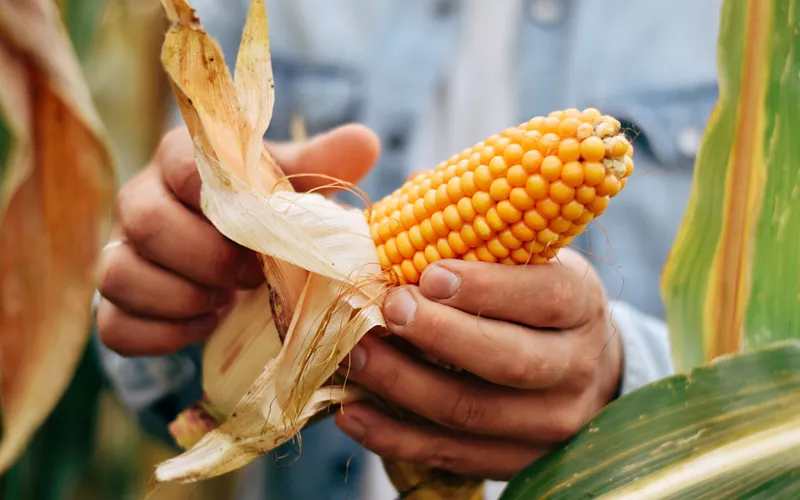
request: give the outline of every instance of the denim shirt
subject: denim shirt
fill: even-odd
[[[699,2],[692,0],[525,0],[517,18],[520,40],[517,56],[518,123],[556,109],[594,107],[619,118],[634,135],[636,171],[621,194],[573,245],[586,252],[607,288],[613,319],[623,338],[624,367],[620,389],[623,394],[673,372],[658,282],[689,196],[693,164],[699,140],[717,98],[716,45],[721,0]],[[274,114],[266,139],[289,140],[292,116],[302,115],[310,135],[350,122],[362,122],[376,131],[382,141],[382,155],[376,167],[360,186],[374,201],[394,190],[405,181],[411,136],[432,94],[446,76],[456,48],[460,23],[458,0],[267,0],[276,94]],[[302,457],[290,456],[277,465],[272,455],[252,465],[257,481],[246,483],[239,498],[322,499],[360,499],[364,452],[328,419],[303,431]],[[152,358],[123,358],[94,342],[117,394],[148,430],[167,439],[166,423],[200,396],[201,347],[192,347],[171,356]],[[220,43],[230,67],[233,63],[250,0],[192,0],[205,27]],[[276,453],[281,456],[294,445],[285,445]],[[182,123],[176,110],[172,124]]]

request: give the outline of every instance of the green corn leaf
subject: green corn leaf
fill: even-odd
[[[513,478],[500,500],[656,499],[690,499],[695,500],[745,498],[781,499],[800,498],[800,341],[778,344],[748,353],[725,357],[696,369],[687,375],[677,375],[654,383],[626,395],[605,408],[570,442],[533,464]]]
[[[797,0],[726,0],[722,7],[718,51],[719,102],[710,119],[695,166],[693,192],[662,279],[662,290],[676,368],[681,372],[720,355],[737,352],[800,336],[800,261],[800,167],[800,7]]]

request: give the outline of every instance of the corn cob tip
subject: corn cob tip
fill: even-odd
[[[416,284],[425,268],[431,263],[444,258],[456,258],[513,265],[546,263],[584,231],[589,222],[604,213],[610,200],[624,188],[633,169],[633,147],[622,132],[620,121],[591,107],[582,111],[572,108],[536,117],[516,127],[512,127],[454,155],[428,172],[419,174],[366,211],[382,268],[389,273],[390,281]]]

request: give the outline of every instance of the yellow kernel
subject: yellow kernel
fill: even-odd
[[[634,164],[632,159],[630,157],[626,156],[624,160],[624,164],[626,168],[625,177],[626,177],[630,176],[633,172],[634,168]]]
[[[429,244],[424,251],[424,255],[426,259],[430,264],[442,258],[435,246],[433,244]]]
[[[473,223],[472,226],[476,233],[482,240],[486,240],[490,238],[494,235],[494,231],[489,225],[486,219],[482,216],[478,216]]]
[[[602,196],[606,196],[612,197],[616,196],[619,192],[621,188],[619,181],[613,174],[608,174],[601,183],[596,186],[596,191],[598,195]]]
[[[537,201],[535,208],[544,218],[549,219],[554,219],[559,215],[561,206],[551,199],[545,198],[545,199]]]
[[[436,171],[433,175],[432,177],[431,188],[435,189],[444,182],[444,173],[441,171]]]
[[[549,182],[539,174],[534,174],[529,176],[526,182],[526,193],[534,200],[539,200],[545,198],[549,193]]]
[[[583,140],[580,147],[581,155],[584,160],[589,161],[597,162],[603,159],[605,155],[605,147],[602,140],[596,136],[592,136]]]
[[[429,212],[427,210],[425,206],[425,202],[422,197],[414,202],[413,207],[413,213],[416,220],[420,221],[425,219],[429,216]]]
[[[468,246],[473,248],[478,246],[482,244],[483,240],[479,237],[472,225],[466,224],[462,228],[460,232],[462,239]]]
[[[482,246],[477,248],[476,247],[475,252],[478,257],[480,261],[486,262],[493,263],[497,262],[497,258],[491,253],[485,245]]]
[[[624,178],[620,180],[620,183],[621,189],[624,189],[626,185],[627,181],[627,178]]]
[[[528,226],[524,220],[510,226],[510,230],[513,236],[517,239],[523,242],[532,240],[535,236],[534,232]],[[546,226],[546,222],[542,218],[542,229]]]
[[[524,130],[517,127],[508,127],[503,131],[502,136],[509,138],[512,141],[519,141],[524,134]]]
[[[565,219],[569,221],[574,220],[578,218],[583,214],[584,210],[584,206],[577,200],[573,200],[568,203],[562,206],[561,211],[561,216]]]
[[[496,231],[499,231],[506,227],[506,223],[499,215],[496,208],[492,207],[487,211],[486,216],[486,220],[490,227]]]
[[[408,233],[411,244],[418,250],[423,250],[427,243],[426,243],[421,231],[420,226],[416,225],[409,229]]]
[[[495,147],[489,145],[483,149],[480,153],[481,164],[487,164],[495,155]]]
[[[601,215],[606,209],[609,203],[609,196],[597,196],[593,201],[586,205],[586,208],[593,213],[595,217]]]
[[[584,165],[584,183],[589,186],[595,186],[601,183],[605,177],[606,173],[605,167],[600,162],[586,162]]]
[[[436,197],[437,209],[442,210],[452,203],[447,193],[447,184],[442,184],[437,188],[436,193]]]
[[[471,154],[468,161],[468,170],[470,171],[474,171],[481,163],[481,154],[480,152],[476,152],[472,154]]]
[[[542,154],[537,150],[533,149],[534,150],[527,151],[522,158],[521,163],[522,166],[528,174],[534,173],[539,169],[542,162],[543,158]]]
[[[580,158],[580,143],[576,139],[568,138],[561,141],[559,145],[558,156],[562,163],[566,163],[576,161]]]
[[[534,150],[538,147],[538,143],[541,138],[541,133],[537,131],[528,131],[522,139],[520,143],[523,148],[526,152]]]
[[[448,227],[454,231],[460,230],[464,223],[464,221],[461,217],[458,210],[456,205],[450,205],[444,209],[443,214],[443,218],[445,223]]]
[[[512,258],[511,260],[510,256],[499,261],[501,264],[513,266],[516,265],[516,264]]]
[[[458,164],[456,171],[456,176],[460,177],[461,176],[465,173],[469,171],[469,160],[467,159],[462,159]]]
[[[475,193],[471,199],[473,207],[477,213],[482,214],[486,213],[493,204],[494,204],[489,193],[485,191],[480,191]]]
[[[566,204],[574,199],[575,189],[560,180],[557,180],[550,185],[550,196],[552,200],[559,204]]]
[[[496,155],[503,155],[506,148],[511,144],[511,140],[506,137],[502,137],[496,141],[494,145]]]
[[[491,240],[487,241],[486,246],[490,253],[499,259],[505,258],[509,256],[510,250],[504,246],[502,244],[497,238],[492,238]]]
[[[593,126],[589,123],[582,123],[580,124],[576,133],[576,138],[578,141],[582,141],[587,138],[591,136],[594,132]]]
[[[531,263],[538,265],[546,264],[549,260],[547,258],[541,255],[534,255],[531,260]]]
[[[502,137],[500,134],[493,134],[485,140],[485,145],[488,146],[493,146],[496,142],[498,140]]]
[[[424,194],[424,205],[427,213],[432,214],[438,210],[437,195],[437,189],[432,188]]]
[[[557,233],[562,233],[568,229],[573,224],[568,220],[562,217],[558,217],[549,223],[549,228],[553,231]]]
[[[446,259],[454,258],[456,255],[449,245],[446,239],[439,239],[436,244],[436,248],[441,256]]]
[[[384,244],[384,249],[389,260],[393,263],[399,264],[403,260],[403,256],[400,253],[397,247],[396,241],[393,237]]]
[[[477,257],[476,251],[472,250],[471,250],[462,256],[462,260],[469,261],[477,262],[481,260]]]
[[[583,233],[586,227],[585,225],[577,224],[573,224],[568,230],[563,233],[563,235],[567,236],[572,237],[579,235]]]
[[[519,164],[510,167],[506,175],[506,178],[511,186],[516,187],[520,187],[524,186],[527,180],[528,174],[523,166]]]
[[[545,118],[544,123],[544,133],[547,134],[554,134],[554,135],[558,132],[558,128],[560,124],[560,119],[553,115],[559,112],[552,112],[549,116]]]
[[[526,128],[530,131],[537,131],[543,134],[544,126],[544,117],[540,116],[535,117],[530,119],[527,124]]]
[[[548,225],[547,221],[535,208],[524,213],[524,221],[528,228],[534,231],[539,231],[545,229]]]
[[[545,246],[546,247],[551,244],[555,243],[558,239],[559,235],[547,227],[537,233],[536,241]]]
[[[455,164],[452,164],[445,169],[444,174],[444,182],[447,183],[456,175],[456,170],[457,168]]]
[[[539,254],[547,259],[552,259],[556,257],[559,249],[556,245],[558,244],[558,240],[550,245],[546,246],[546,248]]]
[[[400,268],[405,280],[409,283],[415,284],[419,281],[420,273],[415,267],[412,260],[406,260],[401,263]]]
[[[412,204],[420,197],[420,188],[418,185],[414,185],[409,188],[408,193],[408,202]]]
[[[447,238],[447,241],[450,247],[458,254],[462,254],[466,252],[470,249],[464,241],[461,236],[459,232],[454,231],[449,234]]]
[[[397,282],[402,285],[406,284],[407,282],[405,279],[400,265],[394,265],[391,267],[393,274],[392,280]]]
[[[566,108],[568,109],[564,109],[564,120],[571,118],[578,119],[579,119],[581,115],[581,111],[576,108]]]
[[[431,223],[433,228],[437,235],[441,237],[446,236],[449,231],[449,229],[444,221],[444,217],[442,212],[435,212],[431,217]]]
[[[438,238],[438,236],[433,228],[432,222],[430,218],[424,220],[420,223],[420,227],[421,233],[425,240],[431,243],[435,242]]]
[[[537,147],[538,151],[545,157],[553,154],[557,152],[558,146],[560,142],[559,136],[553,133],[545,133],[542,137],[538,142]]]
[[[544,246],[536,241],[527,242],[523,245],[523,249],[531,254],[537,254],[544,250]]]
[[[379,257],[379,262],[382,268],[386,268],[391,266],[391,262],[386,254],[385,249],[385,245],[380,245],[377,247],[378,259]]]
[[[494,180],[491,185],[489,193],[492,199],[496,201],[505,200],[510,196],[511,187],[507,179],[502,177]]]
[[[408,232],[404,231],[399,234],[396,238],[396,243],[399,253],[405,258],[412,258],[416,250],[412,244],[409,237]]]
[[[566,184],[572,187],[578,187],[584,182],[584,172],[583,165],[576,161],[571,161],[563,165],[561,173],[561,180]]]
[[[461,189],[461,181],[460,177],[453,177],[448,181],[446,189],[448,198],[454,202],[459,201],[463,197],[463,193]]]
[[[540,167],[540,175],[547,180],[552,182],[560,177],[562,168],[562,161],[556,156],[548,156],[544,158]]]
[[[502,200],[497,204],[496,209],[499,216],[502,220],[510,224],[514,223],[522,219],[522,212],[513,206],[510,201],[506,200]]]
[[[413,204],[405,204],[401,212],[401,222],[405,229],[409,229],[419,223],[418,222],[413,213]]]
[[[378,229],[378,224],[376,223],[370,225],[370,235],[373,240],[377,243],[382,241],[379,234]]]
[[[574,221],[574,223],[583,225],[587,224],[594,218],[594,214],[589,210],[585,210],[583,214],[583,215]]]
[[[505,149],[503,153],[503,157],[507,165],[514,165],[518,163],[525,153],[521,145],[517,144],[509,144]]]
[[[531,253],[521,248],[511,252],[511,258],[515,263],[520,264],[527,264],[531,257]]]
[[[596,191],[594,187],[584,185],[577,188],[575,199],[584,205],[590,202],[594,199],[596,195]]]
[[[624,156],[627,152],[629,145],[628,141],[622,137],[617,137],[609,142],[609,147],[607,151],[612,158],[617,157]]]
[[[563,138],[572,138],[576,136],[578,128],[581,124],[580,120],[576,117],[568,117],[561,122],[558,127],[558,134]]]
[[[470,198],[462,198],[457,204],[458,213],[463,220],[467,222],[471,222],[474,218],[476,216],[476,212],[473,206],[472,199]]]
[[[527,210],[533,207],[535,202],[523,187],[516,187],[511,190],[509,197],[509,202],[517,209],[523,211]]]
[[[495,156],[489,163],[488,168],[492,178],[496,178],[500,176],[504,175],[508,168],[508,166],[504,158],[500,156]]]
[[[474,181],[474,172],[469,171],[465,173],[460,179],[460,186],[462,193],[466,196],[470,196],[474,195],[477,191],[477,187]]]
[[[474,181],[476,186],[481,190],[488,190],[493,180],[493,176],[491,175],[489,167],[486,165],[481,165],[475,170]]]
[[[503,246],[511,250],[521,248],[523,242],[514,236],[513,231],[507,228],[500,233],[497,238]]]
[[[591,124],[594,120],[596,118],[600,117],[601,115],[600,111],[595,108],[590,107],[585,109],[581,112],[581,120]]]

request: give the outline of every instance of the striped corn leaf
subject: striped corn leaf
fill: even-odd
[[[675,364],[680,374],[643,387],[610,404],[565,445],[517,474],[503,494],[502,500],[543,499],[800,498],[800,341],[800,224],[800,110],[800,13],[797,0],[725,0],[722,6],[718,50],[719,101],[709,121],[696,162],[693,189],[687,211],[663,276],[662,287]]]

